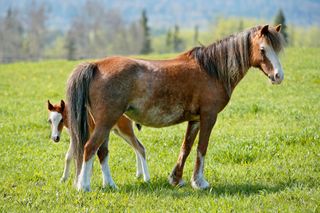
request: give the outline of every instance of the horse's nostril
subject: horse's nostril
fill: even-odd
[[[280,79],[280,77],[279,73],[276,73],[275,75],[275,79]]]

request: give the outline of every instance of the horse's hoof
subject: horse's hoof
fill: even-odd
[[[182,179],[180,179],[178,180],[171,176],[169,176],[168,180],[171,185],[177,187],[181,187],[185,185],[186,184],[184,180]]]
[[[191,182],[191,186],[195,189],[200,189],[200,190],[209,188],[210,184],[203,178],[199,178],[201,179],[193,180],[192,178]]]

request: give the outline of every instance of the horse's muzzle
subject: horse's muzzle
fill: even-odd
[[[55,142],[59,142],[60,141],[60,137],[58,136],[52,136],[51,139]]]

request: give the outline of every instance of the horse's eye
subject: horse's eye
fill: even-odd
[[[265,54],[265,50],[262,46],[260,49],[260,52],[263,56]]]

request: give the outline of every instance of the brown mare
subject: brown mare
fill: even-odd
[[[77,146],[77,158],[83,158],[83,162],[77,185],[78,190],[90,190],[90,177],[94,155],[102,145],[107,150],[109,133],[112,127],[123,114],[143,125],[154,127],[164,127],[188,121],[188,125],[177,162],[169,178],[169,182],[173,185],[184,185],[182,178],[184,165],[196,137],[200,129],[196,160],[191,183],[192,187],[202,189],[209,187],[209,183],[204,179],[204,160],[211,131],[216,121],[218,113],[222,111],[227,104],[235,87],[245,75],[250,67],[258,67],[275,84],[280,84],[284,76],[278,56],[283,47],[283,40],[279,32],[282,26],[270,27],[266,25],[254,27],[216,42],[206,47],[197,47],[170,60],[145,60],[122,57],[109,57],[96,62],[81,64],[72,73],[68,81],[67,96],[69,104],[71,135]],[[107,164],[107,152],[98,152],[102,168]],[[92,116],[95,122],[95,128],[89,136],[88,116]]]
[[[136,165],[137,167],[136,176],[140,178],[142,174],[145,182],[149,181],[150,177],[148,171],[146,160],[145,151],[144,147],[135,136],[132,126],[132,121],[125,117],[126,116],[121,116],[117,122],[113,127],[113,131],[119,136],[125,140],[134,150],[136,154]],[[49,117],[48,121],[51,126],[51,139],[55,142],[59,142],[60,140],[61,133],[64,127],[69,131],[68,114],[69,114],[65,103],[62,99],[59,104],[52,105],[48,99],[48,105]],[[60,182],[63,182],[67,180],[69,176],[70,172],[70,164],[74,154],[74,145],[72,140],[70,140],[70,144],[65,158],[65,165],[63,175]],[[116,186],[109,172],[106,176],[103,177],[103,185],[109,184],[112,187],[116,187]],[[94,126],[93,120],[89,120],[90,124]]]

